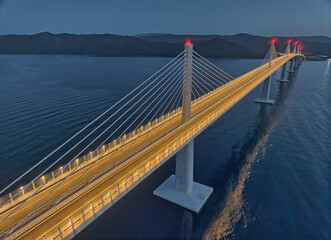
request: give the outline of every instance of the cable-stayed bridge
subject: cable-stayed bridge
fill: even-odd
[[[285,78],[296,70],[302,61],[301,47],[294,45],[292,52],[290,41],[283,55],[277,54],[274,40],[260,66],[239,77],[235,78],[193,50],[193,44],[188,41],[185,45],[185,50],[133,90],[28,170],[1,191],[0,206],[0,235],[2,239],[71,239],[84,228],[176,153],[176,173],[168,178],[161,186],[154,191],[155,195],[198,213],[212,193],[212,188],[193,181],[194,139],[198,135],[256,87],[263,82],[262,96],[254,102],[271,105],[275,101],[269,98],[271,77],[276,70],[281,68],[281,76],[278,82],[288,82]],[[18,183],[26,183],[18,188]]]

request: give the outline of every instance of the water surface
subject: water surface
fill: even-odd
[[[331,239],[331,108],[331,72],[330,62],[303,62],[297,73],[289,84],[272,83],[271,96],[277,103],[271,107],[253,103],[253,100],[261,94],[261,86],[258,87],[218,120],[195,140],[195,180],[214,188],[213,194],[202,211],[198,215],[154,196],[152,192],[174,171],[174,159],[170,160],[78,235],[75,239],[266,239],[274,240],[283,239]],[[101,58],[77,56],[0,55],[0,187],[4,187],[65,140],[102,112],[170,60],[166,58]],[[232,75],[238,76],[258,66],[261,61],[242,59],[233,60],[225,59],[210,60]],[[279,77],[280,72],[276,72],[274,79]]]

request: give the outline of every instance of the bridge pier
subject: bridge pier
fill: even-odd
[[[274,104],[275,100],[269,99],[270,91],[271,79],[271,75],[266,79],[264,81],[263,87],[262,94],[261,98],[258,98],[254,100],[255,103],[272,104]]]
[[[296,62],[296,69],[298,69],[301,64],[303,60],[304,59],[300,56],[298,56]]]
[[[299,57],[295,57],[295,62],[294,67],[296,72],[297,67],[298,69],[299,63]]]
[[[176,171],[175,175],[172,175],[156,189],[153,193],[155,195],[178,205],[197,213],[199,213],[202,208],[210,196],[213,190],[213,188],[193,181],[194,149],[194,140],[192,140],[178,152],[176,158]]]
[[[295,72],[294,69],[294,58],[290,60],[290,66],[288,72],[289,74],[293,74]]]
[[[287,67],[287,62],[283,65],[282,69],[281,76],[279,80],[276,81],[278,82],[289,82],[289,80],[287,79],[285,79]]]
[[[211,194],[213,190],[212,188],[193,181],[194,151],[194,139],[192,139],[177,153],[176,160],[176,170],[175,175],[172,175],[156,189],[153,193],[155,195],[192,211],[198,213],[202,208]],[[187,123],[191,118],[191,102],[192,80],[192,69],[193,49],[193,45],[189,42],[185,44],[184,71],[183,91],[182,112],[182,124]]]

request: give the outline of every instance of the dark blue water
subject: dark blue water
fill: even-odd
[[[214,188],[214,192],[204,208],[198,215],[156,197],[152,193],[174,170],[174,159],[170,160],[76,237],[76,239],[244,239],[293,239],[297,240],[314,239],[331,239],[331,62],[303,62],[297,73],[289,84],[281,84],[273,82],[271,93],[277,104],[271,106],[263,106],[252,102],[261,94],[261,86],[253,91],[195,140],[195,180]],[[74,56],[14,56],[0,55],[0,183],[1,189],[115,102],[166,63],[170,59],[162,58],[101,58]],[[212,61],[234,76],[238,76],[260,65],[260,60],[217,60]],[[278,77],[281,73],[277,72],[274,77]]]

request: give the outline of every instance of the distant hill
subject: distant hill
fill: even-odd
[[[33,35],[10,35],[0,36],[0,53],[3,54],[75,54],[101,56],[171,56],[179,52],[183,49],[178,45],[166,43],[152,42],[133,37],[108,34],[90,34],[86,35],[66,34],[53,34],[45,32]]]
[[[135,37],[146,40],[156,42],[164,42],[179,43],[183,43],[187,40],[189,39],[195,42],[195,41],[206,40],[210,40],[214,38],[218,38],[221,36],[217,35],[182,35],[168,34],[164,34],[157,33],[153,34],[140,34],[133,36]]]
[[[273,36],[269,37],[255,36],[247,34],[238,34],[230,36],[221,36],[221,38],[228,40],[247,47],[255,51],[263,51],[263,49],[267,49],[270,39],[277,37],[278,40],[276,44],[278,51],[284,51],[286,47],[286,43],[288,39],[299,40],[304,46],[304,52],[311,54],[317,55],[321,54],[331,56],[331,38],[327,37],[281,37]]]
[[[152,41],[138,37],[107,34],[90,34],[86,35],[66,34],[53,34],[45,32],[33,35],[6,35],[0,36],[0,54],[74,54],[100,56],[165,56],[172,57],[183,51],[183,41],[174,42],[168,41]],[[248,58],[254,58],[261,57],[259,53],[251,50],[238,44],[221,39],[210,39],[212,40],[196,41],[196,47],[200,53],[208,57]]]
[[[255,36],[247,34],[238,34],[229,36],[209,35],[180,35],[156,33],[150,34],[143,34],[132,36],[125,36],[110,34],[87,34],[83,35],[71,34],[55,34],[45,32],[33,35],[0,35],[0,54],[71,54],[82,55],[105,56],[162,56],[173,57],[183,50],[183,44],[187,39],[191,39],[194,44],[194,49],[206,57],[225,58],[262,58],[268,48],[268,44],[270,37]],[[331,38],[320,36],[314,36],[312,37],[298,37],[294,38],[302,41],[305,46],[305,50],[312,54],[326,55],[331,56]],[[287,38],[280,38],[276,48],[280,51],[285,50]]]
[[[305,47],[304,51],[307,53],[317,55],[326,55],[331,56],[331,38],[324,36],[310,36],[288,37],[281,37],[273,36],[269,37],[259,36],[242,33],[241,34],[229,35],[185,35],[163,34],[148,34],[136,36],[138,38],[156,42],[165,41],[174,43],[183,42],[187,39],[191,39],[193,41],[210,40],[216,38],[220,38],[232,42],[236,43],[249,49],[254,52],[263,53],[268,49],[270,39],[277,37],[278,39],[277,46],[277,50],[281,51],[285,50],[286,46],[286,41],[289,39],[299,40]]]

